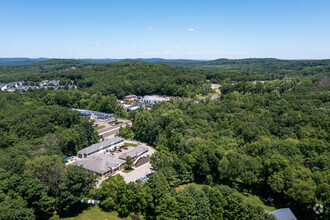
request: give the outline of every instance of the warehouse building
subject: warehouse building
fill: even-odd
[[[114,114],[99,112],[93,111],[81,109],[72,109],[79,112],[80,112],[80,116],[83,117],[85,117],[89,119],[108,119],[116,116],[112,115]]]
[[[149,104],[153,104],[163,101],[167,101],[171,100],[167,97],[155,96],[145,96],[139,100],[143,103]]]
[[[123,105],[124,111],[130,111],[137,110],[141,107],[139,105],[135,104],[125,104]]]
[[[124,145],[124,139],[119,137],[114,137],[116,138],[112,138],[99,143],[94,144],[79,151],[78,152],[78,158],[83,159],[91,156],[95,154],[99,154],[108,152],[120,147]]]

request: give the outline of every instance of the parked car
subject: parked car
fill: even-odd
[[[148,178],[156,172],[152,172],[146,175],[147,178],[148,176]]]
[[[123,149],[128,150],[128,148],[126,147]]]

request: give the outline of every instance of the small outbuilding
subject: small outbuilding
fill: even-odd
[[[297,220],[297,219],[290,209],[291,208],[282,208],[284,209],[280,209],[269,213],[269,214],[274,216],[277,220]]]

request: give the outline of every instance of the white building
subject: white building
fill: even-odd
[[[150,104],[154,104],[162,101],[167,101],[171,100],[167,97],[155,96],[155,95],[153,96],[144,96],[141,100],[142,103]]]
[[[140,106],[135,104],[125,104],[123,105],[124,111],[131,111],[136,110],[140,108]]]

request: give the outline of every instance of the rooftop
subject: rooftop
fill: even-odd
[[[99,148],[100,150],[108,146],[113,145],[113,144],[124,140],[123,138],[117,137],[113,137],[115,138],[108,139],[102,142],[94,144],[79,151],[78,150],[78,154],[88,154],[97,151]]]
[[[297,220],[297,219],[294,215],[290,209],[291,208],[285,208],[281,209],[268,213],[274,216],[278,220]]]
[[[160,101],[168,101],[169,99],[167,96],[166,98],[159,96],[154,95],[152,96],[144,96],[143,100],[144,99],[145,100]]]
[[[138,146],[131,150],[122,154],[119,158],[123,160],[126,160],[127,156],[132,157],[130,158],[134,158],[141,155],[142,154],[146,152],[148,152],[148,148],[142,146]]]
[[[111,154],[105,154],[107,155],[101,154],[96,154],[96,155],[80,160],[75,161],[73,164],[80,166],[82,166],[86,169],[94,172],[102,174],[108,172],[109,170],[119,166],[125,163],[125,160],[122,160],[115,157]]]

